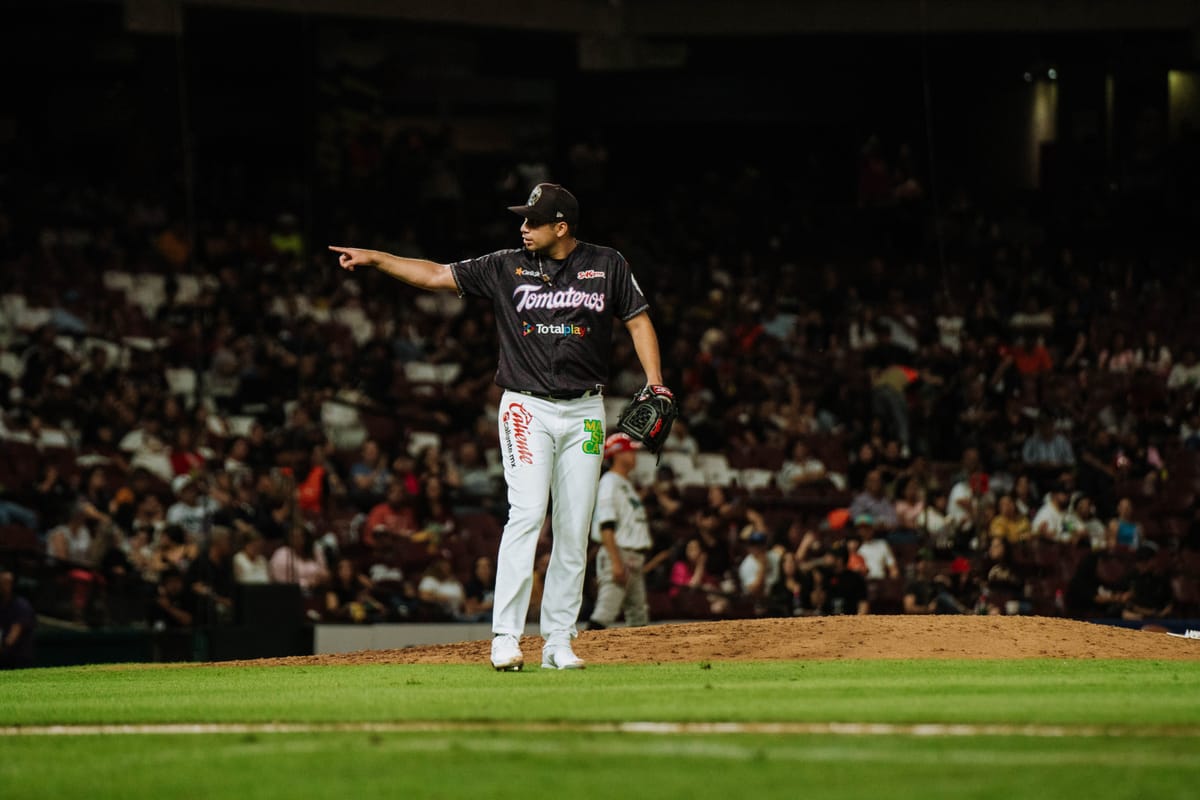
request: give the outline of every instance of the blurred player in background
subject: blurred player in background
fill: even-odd
[[[589,621],[589,629],[600,629],[612,626],[623,608],[627,627],[645,626],[648,622],[644,568],[646,557],[652,545],[645,507],[629,476],[636,466],[636,453],[639,445],[624,433],[614,433],[605,442],[605,458],[611,461],[611,468],[600,479],[592,521],[592,541],[602,544],[596,555],[598,590],[596,602]]]

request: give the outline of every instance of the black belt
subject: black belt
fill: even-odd
[[[544,393],[522,390],[512,390],[521,394],[544,400],[572,400],[591,397],[597,397],[602,395],[602,390],[598,388],[586,390],[565,392]]]

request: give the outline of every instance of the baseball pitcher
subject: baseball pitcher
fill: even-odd
[[[498,422],[510,511],[498,552],[490,661],[497,671],[520,671],[525,661],[519,645],[528,610],[537,540],[552,497],[553,547],[544,586],[540,618],[543,668],[578,669],[585,665],[571,647],[582,598],[588,538],[605,442],[605,418],[602,393],[607,380],[614,318],[624,321],[650,386],[663,391],[659,347],[646,300],[624,258],[617,251],[576,239],[580,211],[576,198],[560,185],[543,183],[534,188],[526,204],[508,208],[524,219],[519,229],[524,246],[449,264],[399,257],[378,251],[331,246],[344,269],[371,266],[416,287],[486,298],[493,303],[500,341],[496,383],[504,388]]]

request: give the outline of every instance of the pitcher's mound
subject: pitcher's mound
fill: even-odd
[[[574,643],[578,655],[593,664],[811,659],[894,659],[1114,658],[1200,660],[1200,641],[1110,626],[1046,617],[881,616],[744,620],[654,625],[645,628],[586,631]],[[247,663],[303,665],[488,663],[490,643],[480,641],[414,648],[299,657]],[[521,644],[529,665],[540,664],[541,638],[526,636]]]

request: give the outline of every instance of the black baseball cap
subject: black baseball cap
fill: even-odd
[[[563,221],[573,226],[579,223],[579,205],[573,194],[560,185],[549,183],[542,183],[534,187],[525,205],[508,207],[509,210],[527,219],[532,223],[539,225],[551,222]]]

